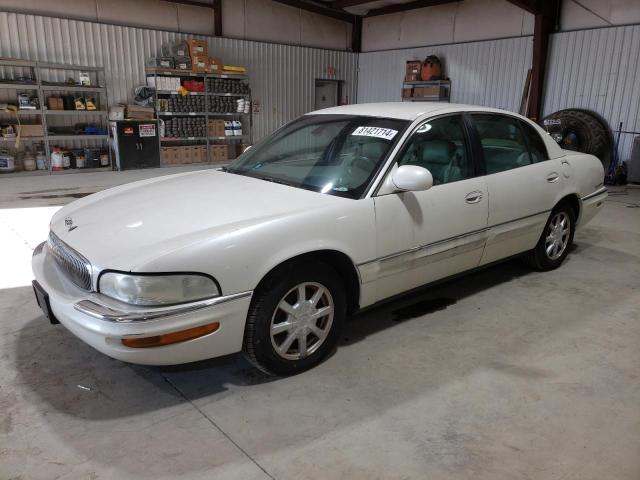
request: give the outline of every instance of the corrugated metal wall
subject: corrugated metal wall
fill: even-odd
[[[362,53],[359,58],[358,93],[358,102],[399,101],[401,97],[401,90],[406,60],[423,59],[429,55],[434,54],[440,57],[444,63],[445,72],[452,80],[452,102],[489,106],[518,111],[527,71],[530,67],[532,50],[532,36],[509,39],[386,51]]]
[[[145,84],[144,63],[147,58],[156,54],[163,43],[186,38],[186,34],[30,15],[0,12],[0,56],[24,59],[104,67],[110,104],[131,101],[133,87]],[[262,111],[254,115],[254,139],[258,139],[290,120],[314,108],[315,78],[329,78],[327,72],[329,67],[335,68],[335,78],[345,81],[343,94],[350,101],[355,100],[357,55],[353,53],[221,38],[199,36],[208,42],[211,55],[222,57],[226,63],[249,66],[250,81],[254,100],[260,101]]]
[[[549,114],[564,108],[582,108],[592,110],[603,116],[608,122],[612,130],[617,130],[620,122],[623,122],[623,130],[631,133],[621,135],[619,150],[620,158],[626,161],[630,156],[634,137],[640,134],[640,25],[559,33],[552,36],[549,60],[548,74],[543,112]]]

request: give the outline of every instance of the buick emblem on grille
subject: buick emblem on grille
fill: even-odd
[[[65,220],[65,225],[68,229],[68,231],[71,231],[73,230],[78,227],[73,225],[73,221],[71,217],[66,217]]]

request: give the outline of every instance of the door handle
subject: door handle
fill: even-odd
[[[482,200],[483,196],[482,192],[478,191],[474,191],[469,193],[465,196],[465,199],[466,203],[470,204],[474,204],[479,202]]]
[[[559,178],[559,174],[556,172],[552,172],[547,176],[547,180],[549,183],[553,183],[557,182]]]

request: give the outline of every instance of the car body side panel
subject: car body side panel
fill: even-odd
[[[561,179],[561,160],[553,159],[489,175],[486,176],[489,190],[489,234],[481,264],[487,264],[532,249],[536,244],[542,232],[550,212],[563,195],[564,185]]]
[[[565,155],[561,158],[563,170],[563,180],[565,191],[577,195],[580,201],[580,212],[577,222],[577,229],[581,228],[589,222],[597,213],[601,208],[603,203],[607,196],[606,189],[604,186],[604,170],[602,164],[598,158],[594,156],[570,151],[564,151]]]
[[[324,250],[332,250],[345,254],[355,265],[375,257],[375,217],[373,199],[340,201],[335,207],[317,209],[271,219],[231,231],[214,235],[136,266],[136,272],[194,271],[210,273],[219,283],[225,295],[254,289],[269,271],[288,260],[303,254]],[[367,304],[367,299],[371,296],[363,286],[360,303]]]

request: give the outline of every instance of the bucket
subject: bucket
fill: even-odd
[[[52,171],[60,171],[64,169],[64,159],[63,154],[60,150],[56,149],[51,154]]]

